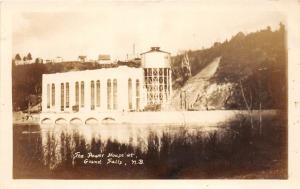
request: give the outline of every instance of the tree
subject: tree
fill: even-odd
[[[15,60],[20,61],[23,59],[21,57],[20,54],[16,54],[15,59]]]
[[[43,63],[43,60],[39,58],[36,58],[35,61],[36,64],[41,63]]]
[[[27,58],[27,60],[31,61],[32,60],[32,56],[31,53],[28,53]]]

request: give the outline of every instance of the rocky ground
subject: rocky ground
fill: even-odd
[[[223,84],[218,84],[214,82],[210,81],[210,80],[214,75],[218,69],[221,57],[217,57],[201,71],[196,75],[189,78],[182,87],[173,91],[172,107],[177,110],[183,109],[184,106],[186,109],[195,110],[204,110],[223,109],[226,102],[229,97],[230,97],[233,84],[229,83]]]

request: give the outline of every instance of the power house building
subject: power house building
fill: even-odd
[[[163,109],[169,105],[171,100],[172,90],[171,65],[171,57],[170,53],[163,51],[158,47],[152,47],[149,51],[141,54],[142,63],[140,68],[136,68],[125,66],[120,66],[113,68],[105,68],[94,70],[79,71],[62,73],[48,74],[44,74],[42,80],[42,112],[48,115],[52,113],[79,113],[100,112],[120,112],[143,111],[152,106],[159,105]]]

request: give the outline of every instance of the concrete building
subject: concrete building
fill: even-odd
[[[100,54],[98,57],[97,63],[98,62],[100,64],[111,64],[112,62],[110,55],[106,54]]]
[[[83,112],[96,111],[100,112],[111,111],[129,111],[133,110],[138,111],[142,110],[145,104],[144,94],[142,93],[143,89],[142,83],[144,82],[143,73],[141,68],[131,68],[124,66],[116,68],[107,68],[96,70],[50,74],[43,75],[43,81],[42,108],[43,112]]]
[[[59,56],[58,56],[54,58],[52,62],[55,63],[59,63],[63,62],[63,58]]]
[[[120,112],[143,111],[149,106],[156,105],[164,107],[171,103],[172,86],[170,57],[170,53],[162,51],[156,46],[149,51],[142,54],[142,64],[140,68],[124,66],[120,66],[113,68],[105,68],[94,70],[89,70],[63,73],[47,74],[43,74],[42,97],[42,119],[46,119],[47,117],[51,117],[51,113],[72,113],[78,116],[78,113],[87,114],[96,114],[98,112]]]

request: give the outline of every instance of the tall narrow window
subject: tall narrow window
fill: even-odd
[[[50,97],[51,99],[50,94],[50,84],[47,84],[47,107],[49,110],[50,106]]]
[[[111,99],[112,101],[111,92],[111,81],[109,78],[107,81],[107,108],[109,111],[112,107],[111,106]]]
[[[75,102],[76,106],[79,106],[79,82],[76,82],[75,85]]]
[[[96,103],[97,107],[100,107],[100,82],[98,79],[96,82]]]
[[[52,103],[52,107],[56,106],[55,105],[55,84],[52,84],[52,97],[51,101]]]
[[[136,81],[136,109],[137,111],[140,110],[140,83],[138,79]]]
[[[81,103],[81,107],[84,107],[84,83],[85,82],[81,81],[81,90],[80,88],[81,94],[81,100],[80,98]]]
[[[128,82],[128,107],[130,111],[132,108],[132,81],[129,77]]]
[[[95,108],[95,86],[94,81],[91,81],[91,110],[94,110]]]
[[[117,91],[118,93],[117,88],[117,81],[115,78],[113,81],[113,109],[116,110],[117,110],[118,105],[117,96]]]
[[[66,86],[66,108],[69,108],[70,101],[69,100],[70,96],[69,98],[69,84],[67,81]]]
[[[61,83],[61,111],[64,111],[64,83]]]

